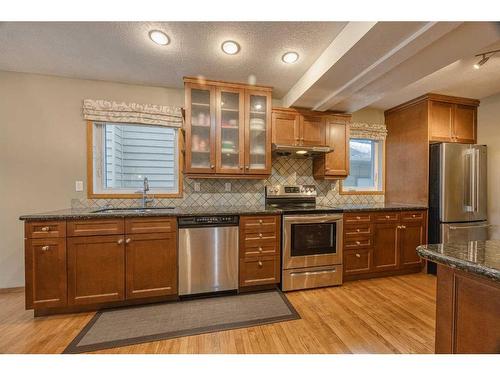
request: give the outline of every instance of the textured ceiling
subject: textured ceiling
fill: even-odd
[[[388,109],[419,96],[430,92],[448,95],[481,99],[496,94],[500,92],[500,52],[491,57],[486,64],[477,70],[473,68],[473,64],[479,61],[480,57],[471,57],[457,61],[395,92],[388,94],[381,99],[373,103],[372,106],[384,109]],[[498,42],[478,52],[478,53],[487,51],[500,49],[500,42]]]
[[[274,96],[279,98],[286,93],[345,26],[346,22],[165,22],[161,23],[141,22],[102,22],[66,23],[5,22],[0,24],[0,70],[36,73],[88,79],[103,80],[171,87],[182,87],[182,77],[186,75],[202,75],[211,79],[247,82],[250,75],[255,75],[257,84],[274,86]],[[149,41],[148,32],[153,29],[164,30],[171,37],[171,43],[163,48]],[[220,48],[221,42],[228,39],[236,40],[241,46],[241,52],[234,56],[225,55]],[[298,62],[290,65],[282,63],[281,55],[288,50],[298,51],[300,58]]]

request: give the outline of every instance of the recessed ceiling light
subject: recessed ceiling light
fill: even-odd
[[[299,150],[295,152],[297,153],[295,154],[303,155],[307,154],[307,151],[305,150]]]
[[[151,40],[157,44],[162,46],[167,45],[170,43],[170,39],[169,39],[168,35],[161,31],[157,30],[153,30],[149,32],[149,36]]]
[[[226,54],[233,55],[238,53],[240,49],[240,47],[238,43],[234,41],[230,41],[230,40],[222,43],[221,47],[222,49]]]
[[[282,56],[282,60],[283,62],[291,64],[296,62],[298,60],[299,56],[297,52],[287,52]]]

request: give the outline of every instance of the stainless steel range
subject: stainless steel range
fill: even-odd
[[[342,284],[342,228],[343,222],[341,213],[333,213],[331,208],[316,206],[317,191],[314,185],[279,185],[277,186],[266,186],[266,205],[278,208],[284,211],[282,225],[282,289],[286,291],[318,287],[338,285]]]

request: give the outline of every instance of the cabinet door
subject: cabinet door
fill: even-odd
[[[216,131],[215,118],[215,88],[210,86],[197,85],[188,83],[185,87],[186,119],[185,134],[186,154],[185,152],[186,173],[215,173],[216,169],[215,160],[215,135]]]
[[[76,237],[68,239],[68,246],[67,250],[68,262],[68,304],[88,304],[124,300],[125,278],[125,247],[123,235],[110,235],[108,236]]]
[[[399,243],[399,234],[398,223],[378,223],[374,225],[374,241],[373,264],[374,271],[382,271],[396,269],[399,265],[399,253],[398,249]]]
[[[270,285],[280,283],[280,266],[279,257],[271,256],[259,256],[257,257],[251,257],[240,259],[240,269],[239,273],[240,275],[239,286],[244,287],[262,285]]]
[[[453,136],[455,142],[466,143],[476,143],[476,137],[477,121],[476,117],[477,113],[477,109],[475,106],[471,106],[456,104],[454,107],[453,130]]]
[[[327,119],[326,131],[327,133],[327,140],[326,144],[334,149],[334,151],[325,155],[325,175],[332,176],[347,177],[349,174],[349,163],[350,159],[349,150],[349,126],[347,122],[333,119]]]
[[[399,233],[400,239],[400,247],[401,267],[409,267],[423,263],[421,259],[418,255],[416,251],[416,247],[425,243],[425,225],[421,222],[406,222],[401,225]]]
[[[32,239],[26,240],[25,245],[26,281],[26,308],[39,308],[58,307],[66,305],[67,297],[66,254],[66,240],[63,238],[48,238],[46,239]]]
[[[271,96],[270,92],[266,92],[245,90],[245,111],[246,115],[245,126],[245,174],[271,174]]]
[[[313,116],[305,115],[300,117],[300,144],[306,146],[321,146],[325,145],[326,141],[325,136],[325,116]]]
[[[429,109],[430,113],[429,117],[430,125],[430,141],[439,141],[452,142],[452,133],[453,111],[453,104],[444,102],[430,101],[429,104]]]
[[[130,235],[126,237],[126,298],[129,299],[173,295],[177,294],[177,261],[176,238],[175,232],[170,233],[144,234]]]
[[[287,145],[294,145],[298,144],[300,140],[299,135],[300,120],[300,116],[296,114],[292,113],[273,112],[272,117],[272,135],[274,144]]]
[[[216,169],[217,173],[224,173],[237,174],[244,173],[244,112],[244,89],[218,88],[216,92],[217,93],[216,100],[216,122],[217,126],[216,135]]]

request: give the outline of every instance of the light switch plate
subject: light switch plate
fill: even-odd
[[[78,192],[82,192],[83,190],[83,181],[75,181],[75,191]]]
[[[225,185],[225,192],[231,192],[231,184],[230,182],[226,182]]]
[[[194,191],[196,192],[200,192],[201,189],[200,182],[194,182]]]

